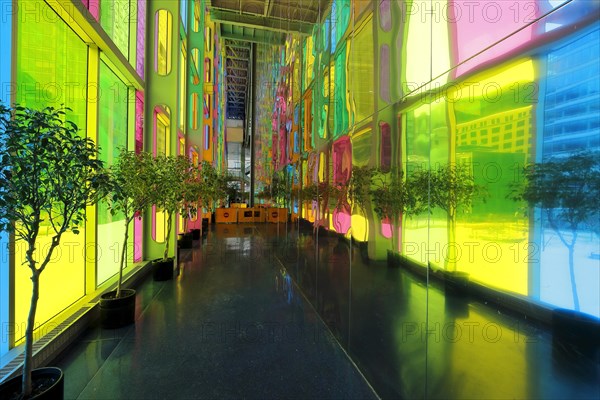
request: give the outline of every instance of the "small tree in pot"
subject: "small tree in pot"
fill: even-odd
[[[392,245],[391,255],[396,258],[399,253],[398,247],[399,239],[397,236],[402,217],[416,214],[420,212],[422,208],[422,204],[419,193],[411,182],[404,179],[404,171],[392,168],[389,172],[376,169],[371,176],[372,184],[370,192],[374,205],[374,210],[381,220],[386,220],[390,223],[392,236],[391,234]]]
[[[169,257],[173,216],[176,212],[180,211],[184,202],[184,195],[186,183],[193,179],[193,165],[187,157],[181,155],[173,156],[161,156],[154,158],[158,182],[162,183],[156,186],[153,192],[153,199],[152,203],[167,214],[167,222],[163,258],[155,261],[154,280],[164,280],[172,278],[173,268],[173,259]]]
[[[353,166],[346,190],[346,195],[350,205],[350,215],[352,216],[353,212],[357,211],[362,214],[365,214],[370,203],[371,195],[371,189],[372,179],[376,171],[374,167],[366,166]],[[368,231],[366,227],[363,229],[364,235],[360,247],[361,255],[364,261],[368,262],[367,237]],[[353,234],[355,230],[351,227]],[[350,245],[352,245],[352,240],[350,240]],[[365,222],[367,219],[365,215]]]
[[[347,190],[347,194],[351,207],[351,215],[353,210],[356,210],[361,213],[365,213],[369,204],[371,197],[371,189],[372,179],[376,171],[374,167],[364,166],[353,166],[352,168]],[[362,240],[366,242],[366,237]],[[365,228],[365,237],[367,232]]]
[[[200,170],[194,167],[190,164],[191,169],[189,178],[185,183],[182,198],[181,208],[179,212],[183,220],[183,231],[187,234],[188,230],[187,228],[188,220],[196,217],[199,211],[202,216],[202,211],[203,199],[205,198],[207,190],[207,185],[203,180]],[[200,239],[202,231],[200,229],[191,231],[198,235],[197,237],[192,237],[192,239]],[[191,247],[191,240],[188,246]]]
[[[201,164],[200,173],[200,177],[206,186],[205,196],[203,200],[203,204],[210,212],[214,212],[216,205],[227,197],[227,178],[225,174],[219,173],[211,163],[207,161],[203,161]]]
[[[122,148],[116,163],[110,167],[110,192],[108,205],[112,215],[122,214],[125,231],[120,258],[119,276],[116,290],[104,294],[100,303],[101,315],[101,323],[104,327],[113,328],[124,326],[133,322],[135,305],[135,292],[132,288],[122,292],[123,271],[125,266],[126,251],[129,234],[129,226],[135,217],[141,218],[141,214],[151,203],[152,197],[159,183],[153,158],[151,154],[146,152],[136,153]]]
[[[316,210],[316,214],[314,226],[314,230],[323,225],[328,221],[326,219],[327,213],[330,208],[338,209],[342,207],[344,203],[343,199],[345,192],[339,184],[329,184],[329,182],[320,182],[318,183],[312,183],[302,188],[299,196],[302,201],[312,201],[317,206],[312,208]]]
[[[434,170],[416,172],[411,181],[411,185],[420,193],[425,194],[429,193],[430,210],[437,207],[443,210],[447,213],[448,226],[447,230],[448,242],[448,254],[445,260],[445,270],[449,272],[455,272],[457,267],[456,242],[456,218],[459,211],[466,213],[470,212],[474,199],[479,198],[485,201],[486,192],[483,187],[475,183],[470,164],[456,164],[452,163],[440,166]]]
[[[93,141],[79,135],[78,128],[73,122],[65,120],[67,108],[48,107],[40,110],[32,109],[17,105],[11,108],[0,105],[0,229],[14,232],[14,239],[26,242],[25,263],[31,271],[32,293],[25,337],[25,353],[21,389],[21,395],[26,398],[32,395],[33,335],[40,285],[40,275],[47,267],[55,250],[59,245],[63,234],[68,231],[78,234],[85,219],[86,206],[95,203],[106,191],[108,180],[101,161],[96,158],[98,151]],[[36,249],[36,243],[42,226],[48,226],[52,236],[50,246],[46,249]]]

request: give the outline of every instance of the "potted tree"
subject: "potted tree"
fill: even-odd
[[[200,239],[202,231],[201,229],[194,229],[188,232],[188,220],[192,219],[198,214],[198,210],[202,215],[202,200],[205,196],[206,190],[206,185],[202,178],[199,170],[190,164],[190,172],[188,179],[185,183],[183,189],[181,207],[179,212],[183,220],[183,228],[184,234],[181,241],[181,248],[192,248],[192,241]]]
[[[462,294],[468,285],[469,278],[467,272],[457,271],[456,236],[456,218],[459,211],[466,213],[470,211],[474,198],[480,198],[485,201],[485,189],[476,183],[469,165],[452,163],[440,166],[434,170],[420,171],[416,173],[411,181],[416,190],[421,193],[429,193],[428,201],[430,211],[436,207],[445,211],[447,216],[447,225],[448,251],[445,257],[443,273],[447,289]]]
[[[404,171],[393,168],[389,172],[376,169],[372,175],[370,192],[374,205],[374,211],[382,221],[388,221],[391,227],[391,239],[392,243],[391,250],[388,250],[388,264],[395,266],[399,265],[400,257],[398,249],[399,238],[398,233],[402,217],[406,216],[419,212],[418,207],[421,204],[417,201],[418,197],[410,184],[404,180]]]
[[[312,183],[303,187],[300,192],[300,197],[302,201],[311,201],[315,203],[316,213],[314,228],[317,229],[325,224],[327,213],[330,207],[335,208],[341,207],[344,202],[342,200],[343,198],[342,193],[346,192],[337,184],[331,184],[325,181],[324,182]]]
[[[55,249],[59,246],[63,234],[68,231],[78,234],[85,219],[86,206],[95,203],[105,192],[108,180],[101,161],[96,158],[98,151],[93,141],[79,135],[78,128],[73,122],[66,120],[68,108],[47,107],[39,110],[16,105],[10,108],[0,104],[0,229],[14,232],[14,241],[23,240],[26,244],[25,265],[31,270],[32,292],[25,336],[25,352],[22,376],[5,382],[0,389],[0,397],[5,398],[12,396],[31,398],[63,398],[63,375],[61,370],[56,368],[45,368],[33,370],[33,335],[40,288],[40,276],[49,264]],[[41,234],[41,227],[47,227],[51,234],[51,246],[37,249],[36,243]]]
[[[100,315],[101,325],[106,328],[117,328],[133,323],[135,306],[135,289],[122,289],[123,272],[126,262],[126,251],[129,235],[129,225],[136,217],[141,218],[141,214],[151,203],[153,193],[159,184],[152,155],[146,152],[136,153],[122,148],[116,163],[110,167],[110,187],[108,204],[111,214],[121,216],[124,224],[124,237],[121,251],[119,273],[116,290],[102,294],[100,302]]]
[[[362,214],[365,214],[371,198],[370,189],[371,191],[371,184],[375,171],[375,167],[363,166],[353,166],[352,168],[347,190],[347,194],[350,204],[350,214],[352,215],[355,210]],[[368,260],[367,247],[367,229],[364,229],[364,235],[363,240],[360,245],[360,253],[363,260]]]
[[[173,156],[166,156],[160,155],[154,159],[157,177],[160,184],[155,187],[152,203],[167,214],[165,245],[162,259],[153,260],[153,278],[158,281],[171,279],[173,276],[174,258],[169,257],[173,216],[176,212],[180,211],[184,199],[183,195],[186,183],[192,179],[192,173],[193,165],[187,157],[181,155]]]
[[[291,185],[284,170],[280,170],[278,171],[274,171],[271,179],[271,183],[264,189],[270,200],[271,206],[267,210],[267,221],[279,223],[285,212],[285,221],[287,221],[288,211],[290,207],[291,197]]]
[[[217,202],[226,197],[226,181],[222,174],[219,174],[218,172],[210,162],[206,161],[202,161],[199,172],[200,176],[200,180],[203,184],[204,188],[201,198],[201,207],[211,214],[211,218],[214,217],[214,213]],[[202,221],[204,229],[208,224],[208,218],[205,222],[204,218]]]

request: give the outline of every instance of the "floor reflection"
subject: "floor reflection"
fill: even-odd
[[[447,291],[433,280],[428,286],[424,279],[401,268],[390,268],[384,263],[372,262],[365,264],[361,258],[359,248],[336,236],[329,236],[296,227],[286,236],[279,235],[282,244],[276,255],[285,267],[284,275],[293,277],[298,286],[380,395],[387,398],[600,398],[600,356],[596,347],[583,353],[560,341],[557,345],[547,327],[495,307],[492,302]]]

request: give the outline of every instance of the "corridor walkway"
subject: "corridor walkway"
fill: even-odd
[[[375,399],[428,398],[451,399],[575,399],[600,397],[600,353],[586,354],[560,351],[547,327],[508,312],[483,299],[455,295],[401,268],[390,268],[382,262],[363,262],[358,248],[333,235],[320,235],[294,224],[221,225],[212,226],[204,243],[195,242],[193,251],[183,250],[180,272],[173,281],[153,282],[149,277],[138,290],[137,319],[135,326],[112,331],[91,328],[56,364],[64,369],[66,398],[93,399],[233,399]]]
[[[289,280],[283,279],[271,242],[254,227],[238,225],[217,225],[201,245],[195,241],[193,251],[181,250],[184,261],[178,274],[173,281],[153,282],[150,276],[138,289],[136,325],[116,330],[91,329],[56,364],[65,370],[65,398],[70,399],[222,399],[240,398],[259,399],[373,399],[377,397],[309,304],[296,294]]]

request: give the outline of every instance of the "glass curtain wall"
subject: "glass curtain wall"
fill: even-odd
[[[81,135],[86,135],[87,45],[43,2],[36,2],[35,6],[39,12],[31,13],[19,6],[16,30],[16,102],[24,106],[38,108],[50,105],[57,107],[64,105],[72,109],[66,116],[79,127]],[[86,251],[85,234],[76,235],[67,231],[62,238],[62,246],[56,250],[55,255],[40,279],[40,294],[36,319],[36,323],[39,327],[85,294],[85,259]],[[23,338],[29,306],[31,288],[30,271],[22,264],[25,259],[25,243],[15,242],[15,270],[14,337],[16,342]],[[38,249],[48,248],[51,239],[50,232],[45,231],[46,227],[42,227],[41,234],[36,243]],[[41,14],[47,18],[38,18]]]
[[[94,137],[101,148],[100,157],[109,165],[113,163],[119,148],[128,146],[128,130],[135,126],[137,143],[135,147],[141,149],[142,129],[143,91],[136,92],[137,117],[128,113],[129,101],[134,98],[132,89],[125,85],[118,71],[126,68],[99,50],[89,48],[83,37],[89,33],[72,19],[62,19],[54,9],[60,10],[63,5],[34,0],[14,9],[19,14],[14,18],[4,18],[2,25],[2,46],[6,38],[12,39],[14,59],[6,57],[1,58],[2,74],[10,84],[10,98],[2,98],[28,107],[65,106],[71,109],[65,116],[79,127],[80,134]],[[47,323],[86,295],[86,288],[91,290],[105,282],[116,273],[120,243],[112,240],[123,235],[120,215],[111,216],[104,203],[97,206],[97,220],[98,243],[90,234],[95,229],[81,229],[82,234],[65,233],[52,261],[41,277],[41,290],[36,318],[37,338],[48,332],[55,325]],[[142,79],[144,73],[145,1],[122,0],[110,1],[87,0],[82,3],[100,23],[100,27],[135,68]],[[17,242],[12,253],[6,255],[7,275],[2,274],[1,300],[2,308],[0,313],[4,343],[0,348],[0,356],[22,341],[25,329],[31,283],[28,269],[22,266],[25,244]],[[43,249],[49,246],[50,236],[43,226],[36,248]],[[12,37],[5,35],[5,30],[12,31]],[[135,258],[141,260],[142,254],[138,251]],[[131,263],[134,251],[129,253]],[[94,263],[96,270],[89,270]],[[11,281],[4,281],[6,275]]]
[[[531,370],[531,355],[549,351],[530,326],[504,316],[504,309],[515,311],[520,303],[535,319],[562,307],[600,318],[600,268],[597,201],[577,176],[598,171],[599,134],[600,58],[595,50],[599,44],[598,3],[583,1],[489,2],[484,4],[450,0],[426,2],[360,1],[333,1],[330,8],[319,11],[321,23],[296,46],[290,38],[285,48],[259,48],[259,82],[258,104],[269,103],[254,122],[262,136],[257,142],[258,156],[274,162],[257,167],[257,179],[267,181],[273,172],[285,168],[286,150],[280,144],[289,134],[272,115],[282,116],[279,93],[290,93],[289,78],[300,67],[303,91],[284,106],[301,110],[301,154],[296,173],[304,186],[319,182],[343,184],[350,171],[366,166],[381,168],[382,177],[399,172],[405,185],[415,185],[414,179],[427,174],[420,193],[425,199],[425,210],[415,214],[405,212],[397,222],[378,218],[373,200],[364,211],[350,205],[336,209],[330,200],[324,216],[318,199],[309,199],[303,206],[302,217],[355,240],[362,256],[374,264],[365,269],[346,244],[334,244],[316,235],[299,238],[301,261],[288,271],[383,398],[487,397],[490,388],[507,387],[506,397],[546,397],[551,395],[527,385],[542,372]],[[559,178],[579,196],[537,203],[515,195],[527,185],[536,185],[525,168],[533,162],[549,174],[547,183]],[[484,297],[472,304],[457,296],[456,285],[466,285]],[[384,266],[389,249],[400,257],[404,272]],[[497,375],[494,367],[502,360],[512,360],[513,370]],[[302,52],[301,62],[278,65],[291,52]]]
[[[115,163],[122,149],[127,149],[128,115],[128,88],[105,63],[101,61],[99,71],[99,91],[100,95],[98,99],[98,144],[100,148],[99,158],[109,167]],[[98,214],[97,221],[98,225],[97,256],[97,284],[100,285],[117,273],[119,269],[122,244],[125,232],[124,217],[122,213],[112,215],[108,209],[107,203],[103,201],[98,204]],[[128,262],[132,262],[133,251],[127,251]]]

